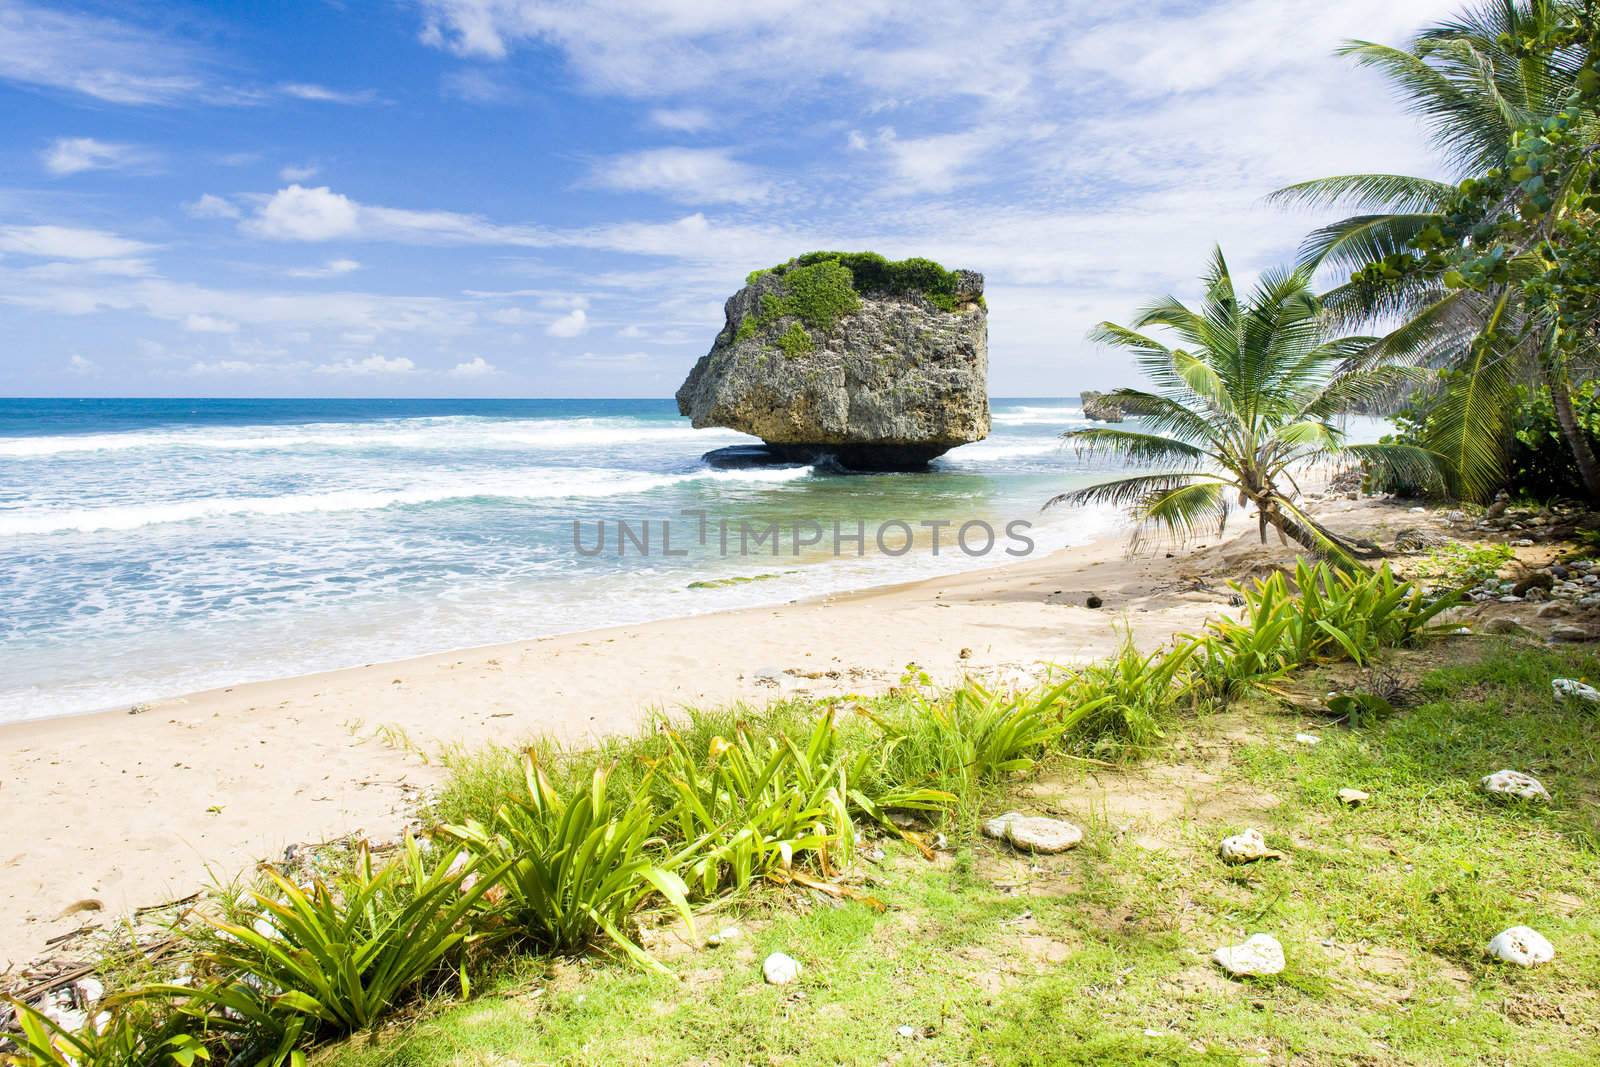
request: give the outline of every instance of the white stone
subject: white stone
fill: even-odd
[[[1525,967],[1531,967],[1550,962],[1554,957],[1553,945],[1542,934],[1526,926],[1514,926],[1493,937],[1488,946],[1489,954],[1503,961]]]
[[[1060,853],[1076,847],[1083,840],[1083,831],[1072,823],[1057,819],[1034,816],[1019,816],[1009,820],[1006,826],[1006,836],[1012,845],[1019,849],[1040,853]]]
[[[1574,679],[1559,678],[1552,680],[1552,690],[1558,699],[1576,698],[1583,701],[1600,703],[1600,690]]]
[[[1295,741],[1302,744],[1309,745],[1316,745],[1320,743],[1321,739],[1318,735],[1302,732],[1295,734]]]
[[[711,947],[717,947],[738,939],[742,937],[742,932],[739,928],[730,926],[723,928],[709,937],[706,944]]]
[[[1241,864],[1267,858],[1280,858],[1282,854],[1268,847],[1261,832],[1254,828],[1248,828],[1242,833],[1224,838],[1219,845],[1219,854],[1224,862],[1230,864]]]
[[[1008,812],[985,822],[982,827],[983,834],[989,838],[1004,840],[1007,836],[1007,830],[1010,822],[1015,819],[1022,818],[1021,812]]]
[[[1008,812],[983,823],[982,830],[985,836],[1006,841],[1020,849],[1041,853],[1055,853],[1069,850],[1081,842],[1084,832],[1074,824],[1061,820],[1036,816],[1026,816],[1018,812]]]
[[[801,971],[801,963],[784,953],[778,952],[768,956],[763,964],[764,979],[768,984],[781,985],[791,984],[799,978]]]
[[[85,1008],[91,1008],[105,997],[105,988],[102,982],[93,977],[84,977],[73,983],[79,1005]]]
[[[1357,807],[1370,800],[1370,795],[1364,791],[1352,788],[1342,788],[1337,791],[1337,796],[1341,803],[1351,807]]]
[[[1239,945],[1227,946],[1217,949],[1212,959],[1228,973],[1237,976],[1261,976],[1278,974],[1285,968],[1285,959],[1281,944],[1272,936],[1265,934],[1255,934]]]
[[[1509,769],[1503,769],[1480,779],[1479,789],[1489,794],[1548,802],[1551,798],[1542,783],[1532,776]]]
[[[914,1027],[907,1025],[902,1025],[897,1028],[898,1035],[904,1038],[914,1038],[918,1032]]]

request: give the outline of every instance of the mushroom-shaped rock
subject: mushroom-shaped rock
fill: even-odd
[[[1266,934],[1255,934],[1239,945],[1219,947],[1213,954],[1213,959],[1222,969],[1235,976],[1265,976],[1279,974],[1285,968],[1285,959],[1282,947],[1276,938]]]
[[[698,361],[676,394],[679,409],[696,428],[727,427],[762,438],[773,458],[806,463],[829,457],[848,469],[914,469],[956,446],[985,438],[990,428],[987,388],[987,314],[981,273],[947,270],[926,258],[891,262],[873,253],[816,252],[753,274],[725,305],[726,320],[709,353]]]
[[[1553,945],[1542,934],[1526,926],[1515,926],[1496,935],[1489,943],[1487,950],[1489,954],[1505,962],[1526,967],[1531,967],[1550,962],[1554,957]]]
[[[1481,791],[1494,796],[1518,798],[1526,800],[1548,802],[1552,798],[1539,780],[1530,775],[1510,769],[1503,769],[1480,779],[1479,786]]]

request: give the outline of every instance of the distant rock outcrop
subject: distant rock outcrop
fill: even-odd
[[[1080,395],[1082,413],[1084,417],[1093,420],[1116,423],[1123,421],[1124,413],[1121,403],[1110,394],[1085,389]]]
[[[777,457],[808,462],[826,456],[855,469],[915,469],[953,447],[987,437],[990,427],[987,393],[987,315],[981,273],[949,270],[923,258],[891,262],[873,253],[811,253],[769,270],[754,272],[725,305],[726,322],[709,353],[698,361],[676,394],[679,409],[697,427],[727,427],[760,437]]]

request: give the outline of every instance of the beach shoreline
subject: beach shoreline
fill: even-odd
[[[1223,578],[1243,576],[1260,564],[1293,558],[1295,546],[1257,545],[1254,530],[1235,525],[1226,540],[1169,554],[1126,555],[1126,529],[1109,532],[1084,545],[994,566],[784,603],[554,635],[203,691],[127,709],[0,725],[0,798],[29,824],[0,855],[0,895],[12,903],[0,918],[0,970],[24,965],[62,936],[92,925],[111,926],[127,911],[176,899],[296,845],[357,833],[382,841],[398,836],[443,770],[423,757],[448,745],[519,744],[539,736],[574,745],[638,729],[652,714],[687,707],[880,691],[896,683],[911,662],[940,683],[971,675],[1021,681],[1047,663],[1081,663],[1111,652],[1126,636],[1147,650],[1198,627],[1229,601]],[[1338,502],[1318,511],[1336,525],[1369,528],[1387,504]]]

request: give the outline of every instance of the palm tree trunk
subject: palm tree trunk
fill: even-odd
[[[1338,534],[1308,518],[1304,522],[1270,504],[1260,510],[1261,515],[1277,530],[1309,550],[1324,554],[1330,542],[1354,559],[1365,560],[1384,558],[1387,554],[1373,542],[1348,538]]]
[[[1541,360],[1541,366],[1551,397],[1555,415],[1563,437],[1575,460],[1590,503],[1600,502],[1600,465],[1591,446],[1585,429],[1579,424],[1573,404],[1569,380],[1548,360]]]

